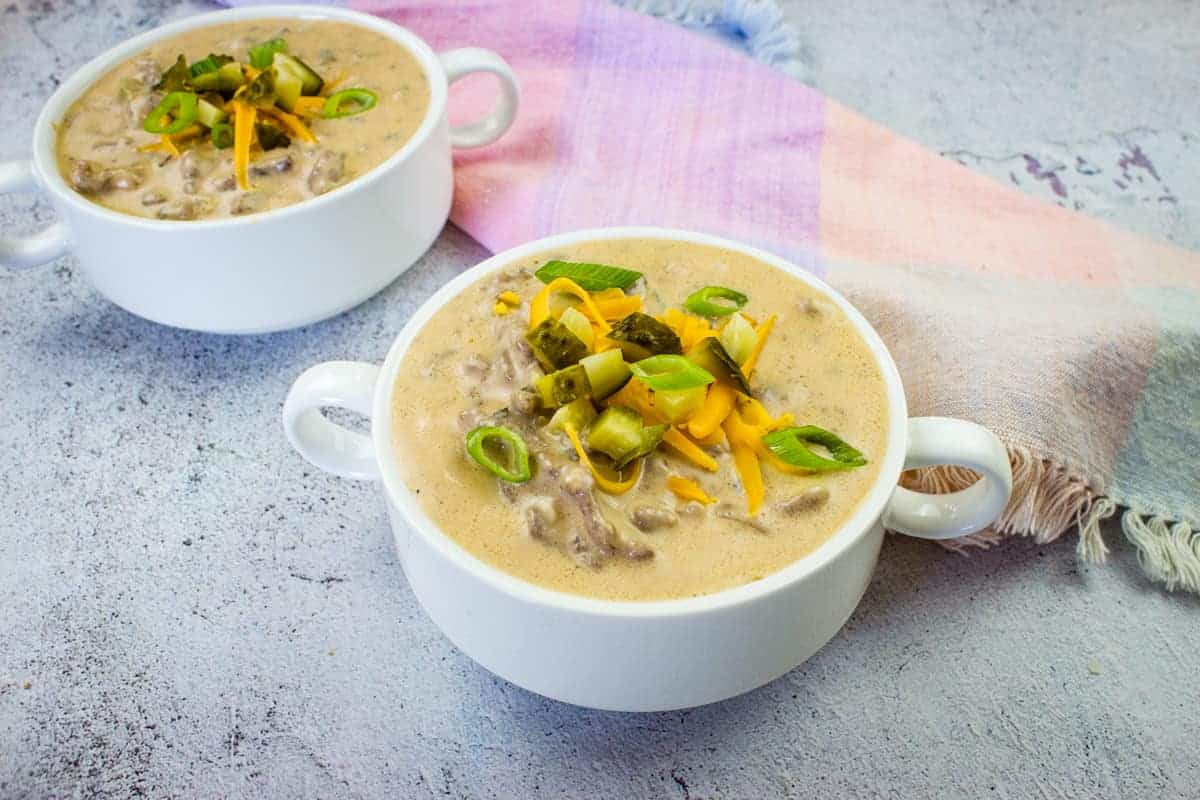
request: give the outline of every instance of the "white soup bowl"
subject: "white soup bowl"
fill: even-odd
[[[413,32],[378,17],[338,8],[305,5],[251,6],[199,15],[159,27],[130,39],[90,61],[63,83],[45,104],[35,124],[32,159],[0,163],[0,193],[40,189],[48,195],[60,219],[33,236],[0,235],[0,264],[16,269],[47,263],[71,249],[97,289],[114,303],[142,317],[168,325],[213,333],[260,333],[297,327],[335,315],[371,297],[414,263],[431,245],[448,219],[453,189],[451,147],[478,147],[494,141],[512,125],[518,102],[518,82],[508,65],[495,53],[473,47],[436,54]],[[73,102],[107,72],[161,40],[204,26],[265,18],[342,21],[370,29],[398,43],[416,58],[429,81],[430,100],[425,119],[410,139],[383,163],[325,194],[265,213],[211,220],[169,221],[137,217],[108,209],[75,192],[60,173],[56,158],[56,127]],[[495,108],[479,121],[451,128],[447,114],[448,84],[476,71],[497,75],[502,90]]]
[[[283,422],[288,438],[301,455],[320,468],[345,477],[381,481],[401,562],[413,592],[436,625],[465,653],[493,673],[537,693],[573,704],[609,710],[652,711],[697,706],[755,689],[797,666],[830,640],[849,617],[868,585],[886,528],[922,538],[945,539],[980,531],[999,516],[1010,496],[1012,477],[1005,449],[991,432],[969,421],[936,417],[908,418],[904,391],[895,364],[876,332],[852,305],[817,278],[780,258],[748,246],[698,233],[633,227],[581,231],[538,240],[497,255],[458,276],[429,299],[402,329],[381,367],[360,362],[330,362],[311,367],[296,380],[284,404]],[[665,239],[717,246],[748,254],[817,289],[845,313],[870,348],[885,382],[890,420],[886,452],[879,457],[879,476],[851,517],[815,552],[755,582],[697,598],[644,602],[608,601],[548,590],[501,571],[472,556],[432,522],[400,475],[397,452],[392,444],[393,389],[407,351],[422,328],[446,303],[480,278],[542,251],[561,252],[580,242],[626,238]],[[951,494],[927,495],[896,486],[902,469],[950,463],[977,470],[983,477],[967,489]],[[347,408],[370,417],[371,436],[355,433],[326,419],[321,407]]]

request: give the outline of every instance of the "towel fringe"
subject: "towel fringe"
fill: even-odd
[[[1081,506],[1078,524],[1079,540],[1077,547],[1077,555],[1087,563],[1102,564],[1106,562],[1109,551],[1100,532],[1100,524],[1103,520],[1113,517],[1118,505],[1107,497],[1097,497],[1091,503],[1089,508]]]
[[[1085,563],[1104,564],[1110,551],[1101,534],[1101,522],[1117,513],[1118,503],[1092,488],[1095,483],[1063,466],[1037,456],[1024,448],[1009,447],[1008,452],[1013,474],[1013,490],[1009,504],[995,526],[970,536],[939,542],[946,549],[963,554],[974,548],[986,549],[1011,536],[1030,537],[1039,544],[1053,542],[1074,526],[1079,536],[1077,554]],[[1184,522],[1173,522],[1163,517],[1128,509],[1122,515],[1122,528],[1127,539],[1136,547],[1139,561],[1148,577],[1164,584],[1169,591],[1180,589],[1200,594],[1200,533]],[[900,484],[917,491],[939,494],[961,490],[978,480],[977,473],[959,466],[939,466],[904,472]]]
[[[1134,509],[1129,509],[1122,515],[1122,529],[1127,539],[1137,548],[1138,560],[1146,574],[1154,580],[1163,583],[1168,591],[1182,590],[1200,594],[1200,533],[1185,522],[1172,522],[1160,516],[1143,514]]]

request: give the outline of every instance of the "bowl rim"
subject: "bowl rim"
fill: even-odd
[[[75,70],[44,103],[35,123],[32,146],[32,161],[40,183],[56,200],[78,211],[117,223],[158,230],[219,228],[268,223],[321,209],[356,191],[376,182],[422,147],[446,116],[448,85],[439,57],[425,41],[408,29],[386,19],[350,9],[321,5],[274,4],[247,6],[204,12],[158,26],[114,45]],[[58,123],[73,103],[111,69],[155,43],[183,32],[237,21],[274,18],[282,19],[342,21],[367,28],[386,36],[403,47],[418,60],[429,82],[430,102],[420,126],[405,143],[380,164],[327,193],[279,208],[251,215],[197,220],[160,220],[119,212],[89,200],[70,187],[58,167],[56,149]]]
[[[407,322],[391,346],[380,371],[372,407],[372,439],[386,496],[412,531],[443,556],[474,577],[519,600],[577,613],[622,618],[685,616],[713,612],[760,600],[816,574],[870,533],[883,514],[902,471],[907,445],[907,404],[897,366],[877,332],[851,303],[815,275],[780,257],[750,245],[699,232],[656,227],[624,226],[577,230],[534,240],[501,252],[459,274],[424,302]],[[544,251],[584,242],[617,239],[661,239],[721,247],[754,257],[817,289],[841,309],[868,345],[885,382],[889,415],[887,444],[877,479],[848,520],[816,550],[779,570],[751,583],[696,597],[644,601],[602,599],[545,588],[500,570],[470,553],[431,520],[399,475],[398,455],[392,445],[392,393],[401,364],[416,335],[449,300],[480,279],[516,261]]]

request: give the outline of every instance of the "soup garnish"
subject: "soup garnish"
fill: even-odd
[[[466,448],[468,453],[475,462],[499,478],[512,483],[522,483],[528,481],[532,476],[528,449],[525,442],[514,430],[501,426],[478,426],[468,433],[466,439]]]
[[[155,42],[102,75],[73,102],[56,126],[56,155],[61,175],[78,193],[94,203],[130,215],[180,221],[251,215],[278,209],[325,194],[371,171],[404,146],[421,128],[431,105],[430,83],[417,56],[388,35],[353,24],[324,19],[254,19],[191,28]]]
[[[745,306],[749,298],[744,294],[733,289],[719,286],[707,286],[690,295],[684,302],[684,308],[688,311],[701,316],[710,317],[720,317],[732,314]],[[729,300],[734,305],[727,305],[712,302],[713,298]]]
[[[151,88],[168,93],[147,115],[142,126],[146,132],[160,135],[160,141],[140,148],[146,151],[159,150],[177,156],[191,143],[207,137],[216,149],[234,148],[235,177],[240,188],[248,191],[251,149],[256,144],[263,152],[290,146],[292,136],[314,144],[317,140],[302,118],[336,119],[363,113],[378,104],[377,94],[365,88],[352,88],[330,93],[337,81],[328,84],[309,64],[288,53],[286,39],[276,38],[249,48],[248,63],[238,62],[233,56],[213,53],[190,64],[182,53]]]
[[[632,270],[600,264],[567,262],[552,259],[536,271],[535,276],[545,284],[559,277],[569,278],[585,290],[598,291],[612,288],[627,289],[643,277],[642,273]]]
[[[747,294],[724,286],[707,286],[689,295],[682,308],[670,307],[656,316],[644,312],[642,295],[627,292],[646,276],[619,266],[552,260],[534,273],[545,285],[531,300],[525,340],[545,374],[534,380],[518,413],[535,420],[535,426],[564,436],[600,491],[620,496],[637,484],[644,459],[663,445],[702,471],[717,472],[718,464],[705,448],[728,446],[751,519],[758,514],[764,499],[763,463],[784,473],[801,475],[853,469],[868,463],[861,452],[832,432],[812,424],[796,426],[793,414],[773,415],[755,395],[751,380],[776,319],[774,314],[760,323],[741,311],[749,301]],[[465,447],[474,461],[504,482],[523,483],[532,479],[537,462],[522,434],[505,425],[480,425],[468,432]],[[715,502],[696,481],[673,475],[666,485],[680,501]],[[494,313],[506,316],[521,300],[511,289],[495,297]],[[716,328],[709,318],[722,320]]]

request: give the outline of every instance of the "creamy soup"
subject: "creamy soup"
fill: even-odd
[[[58,126],[57,151],[59,167],[66,180],[86,198],[114,210],[138,216],[175,220],[228,217],[275,209],[318,196],[372,169],[397,151],[419,128],[429,108],[429,82],[414,55],[390,38],[350,23],[316,20],[250,20],[192,30],[159,42],[105,75],[72,105]]]
[[[885,384],[867,345],[835,304],[801,282],[749,256],[713,247],[659,240],[618,240],[582,244],[540,254],[478,281],[439,310],[412,342],[394,389],[394,444],[404,479],[429,517],[448,535],[479,559],[531,583],[573,594],[621,600],[657,600],[704,595],[755,581],[810,554],[849,518],[877,478],[889,424]],[[589,294],[596,312],[533,274],[554,260],[619,266],[645,275],[628,289]],[[497,478],[467,451],[468,432],[498,427],[519,435],[529,451],[530,479],[518,482]],[[585,351],[529,330],[562,333],[545,314],[591,341],[581,362],[588,380],[550,380],[540,357],[562,357],[565,364]],[[741,312],[706,318],[679,308],[687,297],[708,286],[726,287],[749,297]],[[615,471],[616,460],[629,452],[613,448],[611,423],[643,433],[642,445],[663,436],[648,454]],[[504,436],[485,438],[484,458],[512,477],[519,464]],[[765,435],[777,448],[800,441],[802,462],[828,471],[800,470],[759,444]],[[840,461],[801,427],[817,425],[860,453],[840,451]],[[597,366],[607,347],[607,365],[624,360],[646,377],[623,378]],[[707,357],[716,351],[710,340],[737,363],[737,374]],[[644,313],[677,334],[677,348],[658,327],[635,314]],[[595,472],[583,464],[564,420],[569,422]],[[648,349],[688,355],[644,362]],[[712,381],[698,387],[664,388],[664,382]],[[739,374],[749,380],[750,397],[735,388]],[[607,316],[608,333],[592,316]],[[646,324],[640,327],[626,322],[626,314]],[[737,300],[709,299],[727,307]]]

